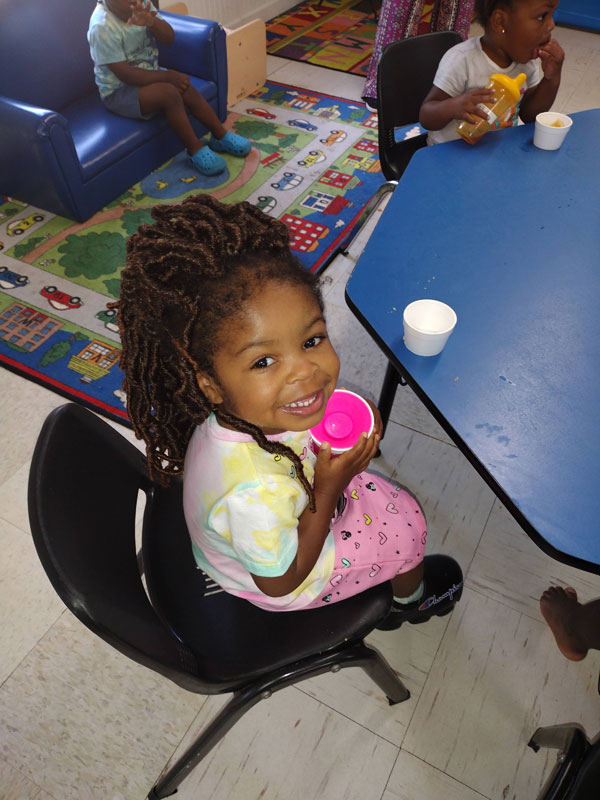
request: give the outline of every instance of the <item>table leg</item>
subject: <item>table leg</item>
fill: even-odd
[[[406,382],[399,373],[390,360],[388,363],[379,399],[378,406],[382,419],[383,426],[382,431],[382,440],[384,436],[398,385],[406,385]]]

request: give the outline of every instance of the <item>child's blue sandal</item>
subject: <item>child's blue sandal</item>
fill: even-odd
[[[251,146],[251,142],[247,139],[228,130],[225,135],[221,139],[217,139],[213,134],[208,145],[214,152],[225,152],[231,155],[242,157],[246,156],[250,152]]]
[[[196,153],[189,157],[192,164],[201,175],[210,176],[216,175],[226,170],[226,161],[220,156],[215,153],[207,146],[202,146]]]

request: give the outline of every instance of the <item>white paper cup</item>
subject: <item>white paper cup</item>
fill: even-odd
[[[569,116],[556,112],[541,112],[536,116],[533,143],[536,147],[546,150],[552,150],[560,148],[572,124],[572,120]]]
[[[431,299],[424,299],[411,302],[403,311],[404,331],[404,342],[407,348],[414,354],[424,356],[431,356],[439,354],[443,349],[457,322],[457,316],[453,309],[445,303]]]

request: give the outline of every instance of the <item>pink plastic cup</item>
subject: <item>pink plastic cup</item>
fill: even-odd
[[[357,442],[362,432],[370,435],[374,428],[374,415],[368,403],[358,395],[347,390],[338,389],[334,391],[328,402],[324,415],[320,423],[309,430],[309,445],[314,454],[318,453],[321,444],[326,441],[330,443],[332,455],[338,455],[351,449]]]

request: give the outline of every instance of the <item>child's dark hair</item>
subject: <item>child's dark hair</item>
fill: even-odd
[[[523,0],[475,0],[474,10],[475,12],[475,19],[484,27],[486,26],[494,10],[498,7],[503,7],[511,9]]]
[[[179,204],[153,207],[154,224],[143,225],[127,242],[127,263],[122,275],[120,300],[109,305],[117,310],[123,350],[120,365],[125,374],[123,388],[127,395],[127,410],[137,436],[145,441],[150,475],[158,474],[162,481],[182,472],[186,449],[195,427],[205,421],[212,410],[223,423],[250,435],[267,452],[284,455],[292,461],[314,511],[314,494],[298,456],[285,444],[269,441],[259,428],[212,405],[198,386],[197,373],[202,370],[216,380],[212,357],[223,333],[223,323],[242,308],[246,300],[269,280],[306,287],[324,310],[317,279],[300,264],[290,251],[288,228],[247,202],[226,206],[210,196],[195,196]]]

